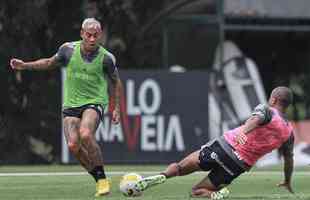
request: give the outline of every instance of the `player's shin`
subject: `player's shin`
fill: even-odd
[[[162,174],[166,176],[166,178],[172,178],[170,177],[180,176],[181,174],[180,165],[179,167],[178,163],[174,163],[170,164]]]

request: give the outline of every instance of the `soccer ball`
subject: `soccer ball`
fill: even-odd
[[[139,191],[134,188],[136,187],[134,187],[137,182],[142,179],[142,178],[143,177],[136,173],[127,173],[129,174],[125,174],[122,178],[119,185],[120,191],[126,196],[132,197],[136,196],[140,196],[142,193],[142,191]]]

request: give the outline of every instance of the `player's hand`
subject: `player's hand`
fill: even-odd
[[[112,123],[114,124],[118,124],[120,120],[120,113],[119,109],[114,109],[112,113]]]
[[[10,65],[12,69],[14,69],[21,70],[26,68],[25,64],[22,60],[14,58],[10,60]]]
[[[294,194],[294,192],[292,188],[290,183],[282,182],[276,185],[279,187],[283,187],[289,191],[290,193]]]
[[[246,134],[245,134],[241,132],[237,134],[236,137],[236,142],[241,145],[244,145],[246,143],[247,139],[247,138]]]

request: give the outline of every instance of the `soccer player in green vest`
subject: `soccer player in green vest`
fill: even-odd
[[[64,128],[64,132],[69,150],[86,170],[93,176],[96,182],[96,192],[95,196],[102,196],[110,193],[110,185],[106,177],[103,165],[103,158],[101,150],[95,138],[95,133],[100,121],[103,116],[103,110],[108,104],[109,99],[108,92],[108,80],[109,78],[113,89],[111,98],[115,101],[115,107],[112,116],[112,123],[119,124],[120,114],[119,100],[120,98],[120,90],[122,86],[118,71],[115,64],[115,57],[98,43],[103,35],[100,22],[93,18],[88,18],[83,21],[80,33],[82,41],[68,42],[63,44],[55,55],[49,58],[44,58],[29,62],[25,62],[19,59],[13,58],[10,62],[11,67],[16,70],[47,70],[62,66],[66,66],[66,76],[64,84],[63,120]]]

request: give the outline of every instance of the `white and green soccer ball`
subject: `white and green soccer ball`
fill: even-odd
[[[136,173],[127,173],[121,178],[119,186],[121,192],[126,196],[131,197],[140,196],[142,193],[142,191],[137,191],[139,190],[135,189],[135,184],[142,179],[142,176]]]

